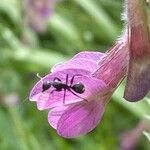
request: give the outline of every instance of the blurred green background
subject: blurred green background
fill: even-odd
[[[122,97],[124,88],[122,84],[118,90],[117,90],[107,108],[102,121],[95,130],[84,136],[74,139],[65,139],[59,136],[49,125],[47,121],[47,111],[38,111],[35,103],[29,102],[28,97],[31,89],[38,79],[35,74],[40,73],[41,76],[48,74],[51,68],[54,64],[62,62],[70,58],[79,51],[86,50],[95,50],[104,52],[110,47],[121,33],[124,25],[123,21],[121,21],[121,13],[123,10],[123,0],[60,0],[56,3],[54,11],[46,23],[47,29],[42,32],[28,26],[25,20],[27,16],[23,10],[23,0],[1,0],[0,3],[0,150],[84,150],[121,150],[121,136],[124,131],[134,128],[149,110],[148,106],[146,102],[141,102],[136,104],[125,102]],[[150,146],[146,137],[142,136],[138,142],[136,150],[148,150]],[[34,20],[30,20],[35,26]]]

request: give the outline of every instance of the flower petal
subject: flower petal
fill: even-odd
[[[84,135],[94,129],[100,121],[101,120],[105,109],[106,103],[107,100],[102,100],[95,102],[96,101],[90,102],[79,102],[79,103],[72,106],[65,110],[65,111],[60,118],[58,122],[57,130],[58,134],[64,137],[69,138],[74,138],[79,136]]]
[[[97,66],[98,62],[105,56],[107,55],[104,53],[97,52],[83,51],[85,52],[81,52],[77,54],[70,60],[64,63],[58,64],[54,66],[51,70],[51,72],[59,71],[65,69],[72,68],[76,68],[85,69],[85,68],[90,71],[94,71],[94,70]]]
[[[101,59],[105,56],[107,55],[105,53],[97,52],[92,51],[94,52],[90,51],[83,51],[75,55],[72,59],[78,59],[78,58],[82,59],[86,59],[91,60],[97,62],[101,61],[99,60]]]
[[[73,69],[71,68],[76,69],[85,69],[89,71],[89,72],[93,72],[96,68],[97,70],[98,64],[97,65],[96,61],[89,60],[84,58],[83,59],[79,58],[75,59],[72,59],[69,61],[65,63],[59,64],[55,66],[51,69],[51,72],[62,71],[60,70],[69,69]]]
[[[54,108],[49,112],[48,117],[48,121],[51,126],[55,129],[57,128],[57,125],[60,118],[64,112],[68,107],[66,106],[61,106],[59,107]]]

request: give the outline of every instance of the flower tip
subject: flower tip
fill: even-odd
[[[137,97],[137,95],[135,96],[128,94],[125,93],[124,95],[124,99],[130,102],[134,102],[138,101],[142,99],[141,97]]]
[[[145,58],[145,56],[143,60],[143,58],[138,58],[137,61],[134,57],[134,61],[132,57],[132,59],[129,66],[129,70],[127,79],[127,83],[125,88],[124,97],[125,99],[131,102],[135,102],[141,100],[147,95],[150,90],[150,75],[149,77],[150,71],[150,63],[149,58]]]
[[[124,94],[124,99],[130,102],[136,102],[142,100],[149,91],[148,89],[148,91],[144,91],[140,90],[142,91],[130,90],[130,88],[126,87]]]

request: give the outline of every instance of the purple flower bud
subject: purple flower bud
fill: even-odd
[[[127,79],[127,84],[125,90],[124,96],[126,100],[131,101],[136,101],[140,100],[146,96],[150,89],[150,30],[149,25],[150,21],[149,19],[148,12],[145,0],[129,0],[127,4],[127,9],[128,27],[129,33],[128,31],[129,43],[130,56],[129,65],[129,69]]]

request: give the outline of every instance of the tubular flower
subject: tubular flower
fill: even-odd
[[[128,50],[126,41],[123,40],[118,42],[111,50],[105,53],[95,52],[81,52],[76,55],[70,60],[64,63],[55,66],[51,69],[51,73],[42,78],[37,83],[33,88],[30,94],[29,100],[36,101],[38,110],[49,109],[48,120],[49,124],[55,129],[56,129],[58,134],[64,137],[69,138],[73,138],[82,135],[84,135],[94,129],[101,120],[106,106],[109,101],[111,96],[121,80],[124,78],[126,71],[128,59]],[[82,88],[82,94],[81,90]]]
[[[129,0],[127,3],[127,9],[128,27],[129,33],[128,31],[129,41],[129,48],[130,52],[129,67],[127,79],[127,84],[125,90],[124,96],[126,100],[131,101],[136,101],[140,100],[146,96],[150,89],[150,27],[149,25],[150,21],[149,19],[147,5],[149,4],[144,0]]]

